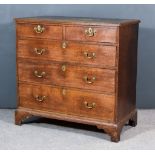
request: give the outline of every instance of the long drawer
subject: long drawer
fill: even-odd
[[[52,40],[52,41],[40,39],[27,39],[25,40],[23,39],[18,41],[18,56],[20,57],[27,58],[31,58],[39,60],[46,60],[65,61],[69,62],[78,63],[98,66],[109,67],[115,67],[116,65],[116,47],[114,46],[108,46],[101,44],[91,44],[85,43],[69,42],[64,42]],[[64,49],[63,47],[62,47],[64,43],[66,44]]]
[[[106,92],[110,93],[114,93],[115,91],[115,77],[116,73],[115,70],[102,69],[98,68],[87,67],[81,66],[73,65],[62,63],[52,63],[54,62],[48,63],[43,62],[45,63],[35,61],[27,62],[20,62],[19,60],[18,67],[19,80],[22,81],[33,82],[40,83],[65,86],[72,87],[80,88]]]
[[[20,84],[19,87],[20,106],[22,107],[40,110],[50,111],[62,113],[69,114],[91,118],[95,118],[103,120],[105,119],[111,121],[114,119],[115,96],[95,93],[85,91],[81,90],[79,91],[75,89],[71,89],[60,87],[56,87],[41,85]]]

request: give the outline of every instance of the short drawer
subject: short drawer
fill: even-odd
[[[28,37],[43,38],[56,39],[61,40],[62,38],[62,28],[61,26],[53,25],[36,24],[17,24],[17,36],[20,37]]]
[[[22,81],[32,82],[56,85],[57,85],[80,88],[92,90],[101,91],[110,93],[114,93],[115,91],[115,70],[111,70],[105,69],[95,68],[80,66],[73,65],[62,63],[47,63],[49,64],[36,62],[32,61],[34,62],[24,63],[20,63],[18,64],[18,68],[19,80]]]
[[[106,120],[113,121],[114,117],[115,97],[116,96],[94,93],[80,90],[64,88],[60,87],[54,87],[42,85],[41,85],[20,84],[19,87],[19,93],[20,101],[19,106],[27,108],[29,108],[37,110],[42,110],[55,112],[62,113],[84,117],[96,119]]]
[[[108,46],[100,44],[93,44],[72,42],[70,41],[66,42],[62,42],[54,40],[51,41],[42,39],[22,39],[18,40],[18,51],[17,53],[19,57],[27,58],[31,58],[41,60],[47,60],[64,61],[68,62],[85,64],[104,67],[115,67],[116,65],[116,46]],[[61,48],[64,43],[66,44],[65,48]]]
[[[103,27],[87,26],[69,26],[67,27],[66,27],[65,31],[66,37],[65,35],[66,39],[66,40],[70,40],[87,41],[103,42],[110,43],[116,43],[117,41],[117,28],[113,27]]]

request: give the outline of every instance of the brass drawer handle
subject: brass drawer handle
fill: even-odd
[[[41,102],[43,102],[46,98],[46,96],[42,96],[36,95],[35,97],[36,101]]]
[[[84,104],[86,108],[90,109],[95,108],[96,103],[95,102],[89,103],[86,101],[85,100]]]
[[[34,27],[34,31],[37,33],[43,33],[45,29],[43,26],[39,25],[38,25]]]
[[[45,49],[42,49],[34,48],[34,52],[39,55],[42,55],[45,51]]]
[[[85,76],[83,77],[84,81],[88,84],[90,84],[94,83],[94,82],[96,79],[97,78],[93,76],[92,78],[87,77],[89,76]]]
[[[46,74],[45,72],[40,72],[40,73],[36,70],[35,69],[34,74],[35,76],[39,78],[43,78]]]
[[[62,65],[61,69],[64,73],[66,70],[66,65]]]
[[[92,28],[89,28],[85,30],[85,34],[90,37],[94,36],[96,34],[96,30]]]
[[[63,42],[61,47],[64,49],[67,47],[67,43],[65,42]]]
[[[89,52],[85,51],[84,54],[85,57],[89,59],[92,59],[96,57],[96,54],[93,52]]]

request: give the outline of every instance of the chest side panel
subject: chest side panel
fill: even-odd
[[[136,86],[137,66],[137,51],[138,31],[138,24],[133,24],[135,25],[130,25],[122,27],[120,27],[119,34],[119,53],[118,72],[118,92],[117,97],[118,101],[117,106],[117,121],[121,121],[123,119],[131,112],[136,109]]]

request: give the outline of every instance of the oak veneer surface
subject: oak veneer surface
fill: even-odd
[[[28,108],[30,107],[33,109],[49,111],[54,112],[60,112],[62,113],[88,117],[91,118],[96,118],[104,120],[108,120],[113,121],[114,115],[114,99],[115,99],[114,95],[107,95],[99,93],[94,96],[94,93],[92,92],[83,91],[74,89],[70,89],[59,87],[54,87],[42,85],[38,85],[20,84],[19,88],[19,92],[21,99],[21,106]],[[96,106],[95,110],[91,110],[85,107],[84,101],[85,102],[94,102],[96,103],[95,107]],[[35,99],[38,95],[45,96],[44,101],[40,104],[38,104],[38,103]],[[87,113],[88,113],[89,111],[89,117]]]
[[[30,63],[19,63],[18,65],[18,69],[19,81],[35,82],[40,83],[64,86],[79,88],[85,89],[89,89],[99,91],[103,91],[109,93],[114,93],[115,91],[115,71],[113,70],[103,69],[90,67],[86,67],[61,63],[56,63],[50,64],[52,63],[45,64],[47,63],[42,64],[40,63],[36,63],[33,60],[33,64],[29,62]],[[38,77],[33,73],[36,71],[40,74],[44,72],[45,72],[45,74],[42,78]],[[85,77],[87,77],[90,82],[93,82],[91,83],[87,83]],[[63,66],[67,69],[64,71],[62,71],[62,66]],[[92,79],[95,78],[94,80]]]
[[[43,60],[50,60],[64,62],[81,63],[86,65],[88,64],[89,65],[101,67],[115,67],[116,65],[116,46],[110,46],[101,44],[93,43],[95,44],[89,43],[82,43],[70,41],[67,42],[67,48],[63,49],[61,47],[62,42],[60,41],[52,40],[34,39],[22,39],[18,41],[18,56],[20,57],[27,58],[38,59],[38,61]],[[43,51],[42,55],[36,55],[36,51],[34,50],[43,50]],[[89,55],[91,57],[95,52],[95,55],[93,59],[88,58],[85,56]]]
[[[136,126],[137,119],[136,104],[136,82],[137,60],[137,45],[139,20],[115,19],[74,18],[60,17],[36,17],[34,18],[20,18],[16,19],[17,49],[17,71],[18,93],[18,107],[16,111],[16,124],[20,124],[26,119],[32,116],[39,116],[62,120],[86,124],[95,125],[110,135],[112,141],[117,142],[120,140],[121,129],[127,121],[130,126]]]

